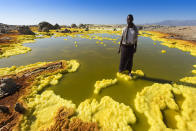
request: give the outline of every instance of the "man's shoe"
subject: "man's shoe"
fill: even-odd
[[[132,78],[133,78],[133,76],[130,72],[128,75]]]

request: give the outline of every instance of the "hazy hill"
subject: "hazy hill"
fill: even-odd
[[[164,21],[163,21],[155,23],[147,24],[150,25],[156,25],[171,26],[196,26],[196,20],[166,20]]]

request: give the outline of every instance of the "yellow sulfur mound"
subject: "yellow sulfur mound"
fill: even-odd
[[[181,82],[185,82],[189,83],[196,84],[196,76],[192,76],[194,77],[185,77],[180,79]]]
[[[13,66],[4,68],[0,68],[0,76],[8,75],[12,74],[16,74],[22,71],[28,70],[28,69],[40,67],[50,63],[52,62],[38,62],[36,63],[23,66],[18,66],[20,67]]]
[[[134,77],[133,78],[126,74],[120,73],[118,71],[116,75],[117,77],[118,78],[126,80],[131,80],[135,78],[137,78],[137,76],[141,76],[140,77],[144,76],[144,72],[141,70],[137,70],[135,71],[131,71],[132,74],[136,76]]]
[[[47,86],[54,85],[58,84],[58,80],[62,77],[62,74],[60,73],[56,74],[51,74],[48,76],[41,76],[37,77],[34,81],[34,84],[31,88],[32,92],[30,93],[26,99],[29,100],[31,100],[31,97],[38,93],[40,91],[45,87]]]
[[[144,72],[141,70],[138,70],[130,72],[134,75],[140,76],[144,76]]]
[[[80,64],[75,60],[71,60],[67,62],[68,64],[68,70],[67,68],[68,72],[74,72],[78,69]]]
[[[31,48],[23,46],[24,43],[33,43],[36,41],[33,39],[37,38],[33,35],[19,35],[15,38],[18,39],[12,43],[10,43],[6,45],[0,45],[0,50],[1,48],[2,53],[0,53],[0,58],[7,57],[15,55],[27,53],[27,52],[31,51]]]
[[[94,122],[98,123],[101,128],[101,130],[105,131],[118,130],[126,131],[130,131],[132,130],[130,124],[129,126],[130,122],[132,124],[136,122],[136,118],[131,108],[122,103],[118,103],[108,96],[106,96],[102,98],[100,102],[99,102],[94,99],[92,101],[89,99],[88,99],[81,103],[77,109],[78,114],[77,118],[78,117],[84,121],[89,122]]]
[[[11,44],[13,45],[8,47],[2,48],[2,52],[4,53],[0,54],[0,58],[5,57],[13,56],[14,55],[23,54],[28,52],[31,51],[31,48],[23,46],[22,44]]]
[[[53,62],[38,62],[36,63],[23,66],[19,66],[19,67],[14,66],[2,68],[0,68],[0,76],[8,75],[12,74],[16,74],[22,71],[28,70],[28,69],[41,67],[47,64],[51,63]],[[79,66],[79,63],[75,60],[69,60],[71,61],[66,61],[68,65],[67,64],[68,68],[68,72],[73,72],[77,70]]]
[[[166,53],[166,50],[161,50],[161,53]]]
[[[196,100],[195,102],[196,98],[196,88],[187,87],[183,86],[175,85],[173,86],[176,87],[180,89],[181,93],[185,99],[183,103],[182,104],[181,110],[181,114],[177,115],[176,117],[177,123],[177,127],[180,129],[191,131],[195,131],[196,127]]]
[[[94,84],[95,89],[94,90],[94,94],[99,94],[100,90],[103,88],[105,88],[109,86],[113,85],[117,83],[117,79],[116,78],[114,79],[104,79],[100,81],[96,81],[95,86]]]
[[[180,79],[181,82],[191,83],[192,84],[196,84],[196,76],[194,75],[195,76],[185,77]],[[192,73],[195,74],[196,74],[196,70],[192,70]],[[196,68],[196,65],[194,65],[192,66]]]
[[[192,73],[196,74],[196,70],[192,70]]]
[[[177,85],[171,86],[173,85],[167,84],[160,84],[156,83],[151,86],[145,87],[141,92],[137,93],[135,100],[135,106],[137,111],[144,114],[147,118],[150,125],[151,126],[149,130],[152,131],[167,131],[174,130],[171,128],[167,126],[170,124],[166,124],[165,121],[167,118],[164,117],[162,113],[166,110],[166,111],[171,112],[169,116],[173,116],[174,117],[173,124],[172,126],[176,128],[177,131],[185,130],[194,131],[195,128],[196,130],[196,102],[192,100],[196,99],[196,89],[194,88]],[[185,99],[183,103],[181,99],[182,106],[178,103],[176,99],[177,95],[182,95]]]
[[[23,131],[29,130],[33,131],[37,130],[36,131],[43,129],[49,128],[53,124],[56,113],[60,107],[72,108],[75,109],[76,107],[77,106],[70,101],[63,99],[59,96],[54,94],[54,92],[52,91],[46,90],[48,91],[44,91],[41,95],[37,94],[32,100],[27,103],[28,108],[28,112],[24,115],[20,125],[20,129]],[[33,119],[35,120],[32,120]]]
[[[54,85],[58,84],[58,81],[61,77],[62,79],[62,73],[66,71],[71,72],[73,72],[77,70],[79,66],[79,63],[75,60],[69,60],[71,61],[66,61],[68,65],[67,64],[68,68],[59,70],[59,71],[51,73],[47,73],[49,74],[39,76],[34,79],[34,82],[31,88],[32,92],[30,93],[26,99],[26,100],[30,100],[31,98],[32,97],[40,91],[47,86]],[[44,65],[42,64],[46,65],[43,63],[47,63],[45,62],[40,62],[36,65],[35,63],[36,66],[40,65],[39,66],[43,65],[42,66]],[[33,67],[34,67],[34,64],[30,64],[32,65],[27,65],[28,68]],[[18,68],[22,69],[22,67],[20,67]]]
[[[129,75],[117,72],[116,76],[118,76],[116,77],[122,79],[127,80],[131,80],[132,79]]]

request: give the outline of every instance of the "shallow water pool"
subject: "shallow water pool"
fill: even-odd
[[[103,40],[103,44],[97,43],[95,42],[99,40],[91,40],[79,37],[79,34],[78,37],[74,38],[68,36],[66,37],[50,38],[40,39],[36,40],[36,43],[25,44],[23,45],[29,47],[33,50],[25,54],[18,55],[7,58],[0,59],[0,67],[9,67],[13,65],[25,65],[33,63],[40,61],[52,61],[64,59],[66,60],[75,59],[80,63],[80,67],[77,72],[64,75],[64,76],[60,81],[58,85],[47,88],[47,90],[53,90],[55,94],[59,95],[63,98],[71,100],[77,105],[81,102],[88,98],[95,98],[99,99],[102,97],[107,95],[112,97],[115,100],[119,102],[123,102],[124,104],[129,105],[134,109],[134,103],[133,101],[137,92],[142,90],[146,86],[151,85],[156,82],[161,82],[163,83],[171,81],[177,81],[183,77],[192,75],[191,70],[193,69],[192,65],[196,63],[196,59],[187,52],[183,52],[177,49],[173,48],[169,48],[160,44],[160,42],[156,41],[152,41],[150,38],[140,37],[139,36],[137,53],[134,56],[134,62],[133,70],[140,69],[144,72],[146,77],[149,80],[139,79],[128,81],[118,81],[117,84],[104,89],[97,95],[93,95],[94,85],[97,80],[108,79],[114,79],[118,70],[119,63],[120,59],[120,55],[117,53],[119,45],[118,43],[120,39],[117,40],[115,44],[112,40]],[[148,127],[147,121],[145,117],[139,113],[135,112],[139,122],[132,127],[137,130],[142,129],[147,129]],[[98,35],[102,37],[119,38],[119,35],[99,34],[91,34],[94,35]],[[166,53],[161,53],[161,50],[166,50]],[[77,48],[75,42],[75,41],[77,41]],[[66,38],[69,40],[64,40]]]

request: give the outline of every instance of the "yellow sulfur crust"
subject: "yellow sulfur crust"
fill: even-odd
[[[117,83],[117,79],[116,78],[114,79],[104,79],[100,81],[96,81],[95,86],[94,84],[95,89],[94,90],[94,94],[99,94],[100,90],[103,88],[105,88],[111,85],[113,85]]]
[[[166,123],[164,121],[164,117],[162,113],[164,110],[168,110],[171,112],[177,112],[175,113],[170,113],[170,116],[174,115],[174,118],[176,122],[174,125],[175,126],[177,131],[185,130],[194,131],[196,128],[196,102],[192,100],[196,99],[196,89],[194,88],[179,85],[161,84],[156,83],[151,86],[145,87],[142,91],[137,93],[135,100],[135,106],[137,111],[144,114],[147,118],[150,125],[150,131],[169,131],[174,129],[167,127]],[[181,106],[176,99],[177,95],[182,95],[185,99]]]
[[[107,96],[106,96],[102,98],[100,102],[94,99],[92,101],[89,99],[88,99],[81,103],[77,109],[78,115],[78,117],[84,121],[91,122],[91,121],[94,122],[99,123],[99,125],[103,131],[115,130],[130,131],[132,130],[130,125],[128,124],[132,124],[136,122],[136,118],[131,108],[130,107],[125,105],[125,104],[114,101],[113,99]]]

